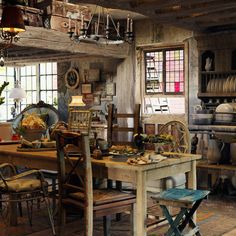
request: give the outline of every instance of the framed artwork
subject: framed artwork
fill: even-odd
[[[70,89],[74,89],[78,88],[80,80],[78,71],[76,69],[72,68],[71,68],[66,72],[65,76],[64,80],[65,79],[66,88],[67,87]]]
[[[116,94],[116,90],[115,83],[107,83],[106,86],[106,95],[115,96]]]
[[[156,133],[155,130],[155,124],[144,124],[145,132],[146,134],[150,135],[154,135]]]
[[[85,79],[86,81],[84,82],[96,82],[100,80],[100,70],[98,69],[86,69],[85,68],[84,73],[86,79]]]
[[[91,94],[92,92],[92,84],[88,84],[90,83],[86,84],[82,84],[82,91],[81,89],[82,94]]]
[[[100,95],[94,95],[94,105],[100,105],[101,104],[101,100]]]

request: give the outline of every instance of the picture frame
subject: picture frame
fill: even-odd
[[[100,95],[94,95],[94,105],[100,105],[101,103],[101,99]]]
[[[155,124],[144,124],[145,132],[145,134],[151,135],[155,135],[156,131],[155,129],[155,127],[156,129]]]
[[[106,83],[106,95],[111,96],[115,96],[116,94],[116,88],[115,83]]]
[[[85,69],[84,71],[85,79],[86,77],[85,82],[96,82],[100,81],[100,70],[98,69]]]
[[[80,79],[78,71],[74,68],[70,68],[66,73],[64,78],[66,87],[70,89],[74,89],[78,88],[80,81]]]
[[[84,83],[86,84],[82,84],[81,91],[82,94],[91,94],[92,92],[92,84],[88,83]]]

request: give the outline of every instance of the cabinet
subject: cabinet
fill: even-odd
[[[207,50],[202,52],[200,57],[199,84],[198,97],[207,105],[214,104],[216,105],[225,102],[231,102],[235,101],[236,97],[236,70],[234,70],[234,64],[236,60],[234,51],[226,55],[232,59],[226,61],[231,61],[231,65],[227,66],[224,71],[219,71],[216,65],[220,66],[219,58],[215,58],[215,52]],[[211,60],[211,65],[207,67],[207,61]],[[222,57],[221,59],[221,63],[225,63]]]

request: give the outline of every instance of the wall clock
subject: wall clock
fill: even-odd
[[[65,81],[66,87],[67,87],[71,89],[76,89],[79,85],[80,80],[78,71],[75,69],[71,68],[66,72],[65,77]]]

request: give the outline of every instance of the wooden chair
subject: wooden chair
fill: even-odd
[[[159,197],[152,197],[160,206],[165,216],[169,223],[170,227],[165,235],[170,236],[174,235],[177,236],[182,236],[186,235],[190,236],[194,235],[201,236],[199,227],[195,223],[192,219],[195,212],[200,205],[203,199],[206,198],[210,191],[185,189],[172,188],[160,193]],[[168,206],[178,207],[180,210],[176,217],[173,219],[168,209]],[[189,233],[182,233],[188,224],[190,228]]]
[[[180,121],[170,121],[163,125],[160,129],[159,134],[169,134],[173,136],[174,140],[174,144],[168,145],[166,145],[163,151],[175,152],[180,153],[190,153],[190,136],[189,131],[186,125]],[[162,180],[150,181],[148,184],[148,189],[151,196],[155,196],[159,192],[169,188],[178,187],[184,187],[186,181],[186,177],[185,174],[179,174],[177,175],[168,177]],[[148,217],[153,218],[159,219],[159,215],[156,215],[152,213],[156,211],[151,210],[156,206],[148,208]],[[152,223],[155,224],[155,222]]]
[[[80,132],[86,134],[90,134],[91,124],[92,116],[92,112],[89,110],[78,110],[74,108],[71,108],[69,111],[68,125],[68,129],[73,132]]]
[[[107,132],[107,139],[109,146],[114,145],[112,144],[121,145],[133,145],[133,138],[132,138],[128,138],[127,137],[131,133],[133,137],[133,134],[138,133],[140,116],[140,104],[136,104],[134,109],[134,113],[124,114],[126,113],[119,113],[115,112],[115,109],[114,104],[109,104],[108,109],[108,116],[107,127],[108,125]],[[132,127],[124,126],[119,126],[119,120],[122,119],[126,119],[126,123],[128,124],[128,119],[133,119],[133,125]],[[119,134],[120,132],[125,133],[126,133],[126,139],[127,140],[121,140],[116,137],[115,139],[115,134]],[[117,122],[117,124],[114,123]],[[122,138],[124,138],[123,135]]]
[[[7,204],[8,224],[13,225],[17,225],[17,218],[16,213],[17,203],[26,202],[27,206],[28,218],[31,226],[32,224],[32,216],[33,206],[34,200],[38,202],[38,200],[44,200],[48,213],[52,229],[53,235],[57,235],[55,233],[54,222],[51,209],[47,190],[48,184],[45,180],[43,175],[41,171],[37,170],[31,170],[18,174],[15,168],[12,164],[8,163],[0,164],[0,186],[1,198],[0,200],[1,204]]]
[[[104,224],[104,235],[110,235],[109,230],[109,221],[110,215],[127,211],[131,211],[131,217],[134,212],[134,206],[136,199],[135,195],[121,192],[116,190],[111,190],[107,189],[103,190],[94,190],[92,184],[92,172],[91,159],[89,145],[89,138],[87,135],[71,132],[56,132],[58,166],[59,178],[59,220],[60,218],[59,227],[59,234],[63,235],[65,231],[66,215],[66,206],[72,206],[75,208],[84,210],[84,218],[85,236],[93,236],[93,217],[99,217],[103,216]],[[71,182],[72,176],[74,183]]]

